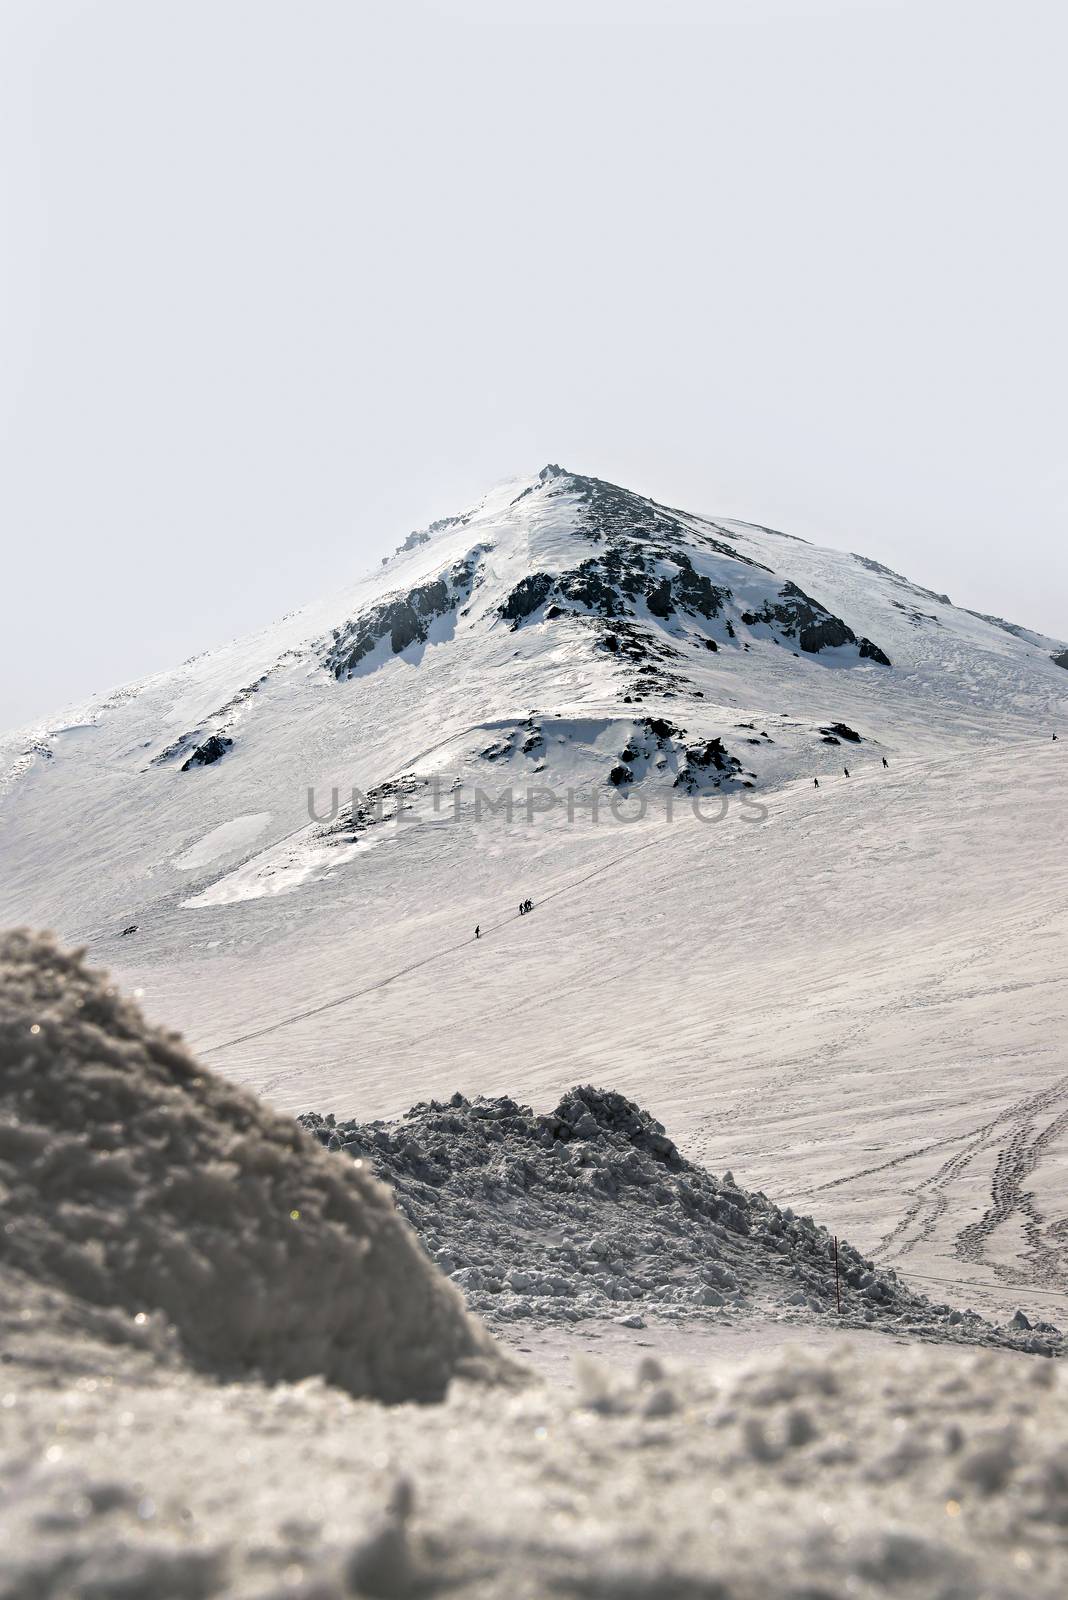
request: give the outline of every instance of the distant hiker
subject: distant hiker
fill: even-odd
[[[521,902],[519,906],[519,914],[523,915],[525,911],[525,902]]]
[[[889,764],[887,758],[884,756],[882,759],[882,764],[884,768],[888,768]]]
[[[848,777],[850,774],[848,767],[844,767],[844,775]]]
[[[814,785],[817,789],[820,787],[819,783],[818,778],[814,778]]]
[[[474,936],[477,941],[480,936],[480,926],[476,925]]]
[[[532,900],[528,899],[524,903],[524,911],[528,912],[532,911]]]

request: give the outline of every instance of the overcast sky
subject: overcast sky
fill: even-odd
[[[1068,270],[1064,203],[1066,11],[1064,4],[862,0],[173,0],[0,0],[0,650],[0,726],[16,725],[251,629],[365,570],[411,529],[471,503],[492,480],[555,460],[693,510],[743,517],[874,556],[961,603],[1068,636]]]

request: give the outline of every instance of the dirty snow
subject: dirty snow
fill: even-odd
[[[148,1027],[134,1004],[51,942],[16,932],[0,938],[0,1192],[4,1197],[0,1268],[76,1302],[172,1326],[187,1359],[215,1375],[259,1374],[277,1379],[319,1375],[354,1393],[392,1400],[439,1398],[455,1372],[499,1366],[489,1342],[464,1313],[461,1298],[430,1266],[384,1190],[360,1164],[331,1161],[295,1125],[195,1063],[176,1036]]]
[[[66,1342],[66,1372],[45,1371],[17,1332],[0,1383],[0,1595],[5,1600],[110,1600],[133,1597],[341,1600],[342,1596],[519,1600],[568,1595],[608,1600],[884,1600],[1058,1600],[1068,1585],[1068,1382],[1062,1364],[996,1353],[854,1344],[821,1351],[786,1350],[686,1371],[647,1354],[609,1367],[583,1360],[573,1386],[535,1384],[520,1392],[459,1384],[440,1406],[383,1407],[309,1381],[299,1385],[213,1384],[85,1338]]]
[[[711,1319],[720,1325],[757,1319],[795,1324],[881,1330],[917,1338],[998,1345],[1049,1355],[1063,1352],[1061,1331],[1031,1305],[1000,1327],[915,1290],[892,1269],[880,1269],[819,1222],[742,1188],[729,1171],[718,1177],[684,1159],[659,1122],[617,1093],[579,1085],[548,1114],[536,1114],[510,1097],[468,1100],[461,1094],[415,1106],[401,1120],[363,1124],[305,1113],[300,1122],[342,1160],[362,1160],[390,1185],[400,1209],[440,1269],[462,1288],[469,1305],[494,1326],[522,1323],[572,1325],[611,1315],[624,1328]]]

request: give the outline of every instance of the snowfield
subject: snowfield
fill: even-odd
[[[992,1315],[1068,1316],[1064,1187],[1068,1068],[1064,1045],[1068,672],[1053,661],[1064,643],[963,610],[869,558],[820,548],[765,528],[677,511],[591,478],[549,467],[412,539],[370,576],[275,625],[3,742],[0,915],[82,944],[221,1071],[287,1111],[394,1117],[428,1096],[510,1094],[547,1108],[576,1082],[608,1083],[660,1117],[686,1156],[820,1220],[939,1298]]]

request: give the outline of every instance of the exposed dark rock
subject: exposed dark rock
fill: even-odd
[[[814,622],[800,629],[798,637],[801,648],[808,653],[817,653],[826,648],[835,648],[855,642],[855,636],[845,623],[835,617]]]
[[[663,621],[680,610],[709,619],[718,615],[731,592],[698,573],[681,545],[699,543],[749,567],[758,566],[731,546],[686,525],[676,513],[612,485],[555,470],[540,482],[552,485],[551,492],[578,492],[583,511],[578,531],[603,547],[602,552],[552,579],[546,574],[533,574],[516,587],[500,611],[515,627],[551,596],[555,604],[547,615],[555,618],[568,609],[565,601],[608,618],[633,616],[635,600],[644,595],[651,614]],[[658,569],[663,561],[670,561],[674,569],[670,575]]]
[[[430,542],[431,537],[449,528],[463,526],[470,522],[471,512],[466,512],[458,515],[443,517],[432,522],[426,530],[412,531],[401,544],[397,546],[394,554],[399,555]],[[382,561],[383,566],[387,564],[393,557],[384,557]]]
[[[521,723],[517,724],[502,735],[498,741],[481,752],[482,760],[495,761],[513,756],[518,752],[527,756],[539,756],[544,752],[545,744],[542,727],[535,719],[537,713],[533,712]]]
[[[370,788],[362,797],[355,793],[349,804],[342,808],[336,820],[322,827],[321,836],[332,844],[353,843],[361,834],[385,821],[395,820],[413,808],[407,804],[407,797],[415,794],[425,787],[425,783],[408,772]]]
[[[1068,649],[1052,656],[1051,659],[1056,665],[1062,668],[1068,669]]]
[[[546,620],[556,620],[569,611],[613,620],[636,618],[636,601],[644,599],[649,615],[661,623],[679,615],[710,620],[721,617],[733,591],[697,570],[687,550],[700,545],[747,567],[770,571],[742,554],[736,545],[714,537],[703,522],[603,481],[565,472],[553,465],[525,492],[577,497],[581,511],[578,532],[600,546],[599,554],[556,576],[541,572],[522,579],[501,607],[501,615],[515,628],[547,602]],[[743,620],[750,626],[764,622],[785,639],[796,639],[801,650],[810,653],[845,645],[856,646],[861,656],[889,666],[887,656],[871,641],[857,638],[851,629],[791,582],[784,583],[777,600],[767,600],[761,609],[744,612]],[[628,693],[674,692],[686,685],[659,683],[628,684]],[[613,654],[625,653],[616,629],[601,642]],[[719,643],[702,635],[693,642],[716,652]],[[730,617],[723,624],[729,639],[736,636]]]
[[[802,651],[815,654],[827,648],[857,645],[860,655],[890,666],[889,658],[870,640],[858,638],[850,627],[841,619],[834,616],[789,580],[781,588],[779,603],[766,601],[760,610],[743,612],[742,621],[748,626],[763,624],[774,629],[788,639],[796,638]]]
[[[883,650],[866,637],[862,637],[859,641],[859,653],[862,658],[870,659],[881,665],[888,667],[892,667],[892,662]]]
[[[234,742],[232,738],[224,734],[214,733],[195,749],[181,767],[181,771],[185,772],[194,767],[204,766],[215,763],[233,747]]]
[[[523,578],[511,592],[501,609],[501,616],[516,625],[539,608],[553,591],[556,581],[549,573],[537,572]],[[559,607],[555,611],[559,615]]]
[[[412,531],[396,549],[394,555],[399,555],[419,546],[428,543],[430,539],[430,533],[426,531]],[[393,557],[387,556],[382,558],[382,565],[386,565]]]
[[[672,580],[672,592],[679,609],[701,616],[709,620],[719,615],[725,601],[731,597],[731,589],[714,585],[706,575],[699,574],[688,557],[679,554],[675,557],[680,569]],[[732,558],[738,559],[736,552]]]
[[[647,717],[643,719],[643,724],[650,733],[660,742],[682,734],[682,730],[677,727],[665,718],[657,717]]]
[[[587,609],[608,617],[633,615],[633,600],[640,593],[645,580],[646,563],[640,552],[626,562],[621,551],[610,551],[602,558],[589,558],[576,568],[561,575],[557,581],[560,595]]]
[[[150,765],[154,766],[161,765],[190,749],[200,738],[205,725],[215,725],[217,732],[222,732],[217,726],[255,695],[268,680],[273,672],[289,659],[296,659],[300,653],[294,650],[288,650],[282,653],[272,667],[251,683],[240,688],[228,700],[208,715],[201,726],[183,733],[166,748],[151,760]]]
[[[702,778],[711,771],[727,777],[733,777],[741,771],[741,762],[727,751],[721,739],[717,737],[685,748],[686,765],[679,771],[674,784],[692,794],[702,788]]]
[[[334,629],[332,642],[323,657],[324,663],[337,679],[345,678],[370,654],[382,639],[389,637],[391,650],[395,655],[412,644],[426,642],[430,623],[438,616],[446,615],[468,597],[480,575],[479,559],[490,547],[480,545],[463,560],[455,563],[446,575],[409,590],[407,594],[381,602],[343,627]]]
[[[820,728],[820,732],[825,735],[836,736],[840,740],[846,740],[853,743],[862,743],[862,736],[843,722],[835,722]]]
[[[150,764],[154,766],[163,764],[189,748],[200,738],[202,728],[185,732],[152,759]]]
[[[665,619],[671,615],[673,610],[670,579],[664,578],[646,595],[646,601],[649,611],[655,616]]]

